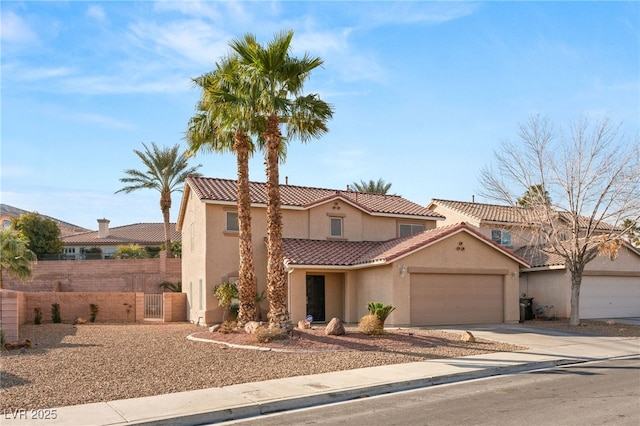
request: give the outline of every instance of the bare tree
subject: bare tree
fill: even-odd
[[[570,325],[579,326],[579,298],[583,272],[586,264],[602,253],[615,258],[625,236],[629,231],[629,223],[637,222],[640,217],[640,144],[637,137],[631,138],[622,133],[621,125],[614,125],[607,119],[594,120],[584,117],[577,120],[565,129],[556,130],[546,117],[534,116],[519,126],[518,141],[504,143],[496,154],[495,163],[481,170],[482,196],[514,207],[522,222],[522,235],[526,234],[535,250],[562,257],[571,275],[571,306]],[[516,207],[519,196],[536,185],[551,197],[536,197],[524,208]]]

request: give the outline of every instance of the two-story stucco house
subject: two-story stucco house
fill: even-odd
[[[571,312],[571,276],[561,256],[546,254],[529,245],[535,242],[522,220],[522,215],[516,213],[512,207],[499,205],[437,199],[433,199],[427,207],[447,218],[437,226],[446,226],[451,223],[463,221],[473,226],[481,233],[496,242],[512,249],[519,255],[530,262],[531,267],[521,270],[520,293],[534,298],[534,305],[541,307],[543,313],[565,318],[569,317]],[[611,259],[605,256],[599,257],[588,263],[583,274],[580,296],[579,308],[580,318],[617,318],[633,316],[640,316],[640,251],[626,242],[622,247],[617,258]]]
[[[370,301],[393,305],[396,309],[387,320],[388,325],[420,325],[517,322],[519,318],[518,270],[529,266],[526,260],[484,236],[475,228],[463,223],[437,228],[437,223],[445,219],[443,215],[398,196],[288,185],[281,185],[284,257],[288,273],[288,305],[293,323],[312,315],[315,321],[328,321],[334,317],[354,323],[367,313],[366,305]],[[201,177],[189,177],[186,182],[177,223],[178,230],[182,231],[182,290],[187,293],[189,320],[202,323],[220,322],[222,312],[214,295],[214,287],[224,282],[234,282],[238,273],[238,230],[236,200],[236,181]],[[251,192],[253,245],[259,292],[266,288],[266,192],[264,183],[251,182]]]

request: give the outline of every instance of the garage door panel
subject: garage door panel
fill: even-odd
[[[616,318],[636,316],[640,316],[640,279],[636,277],[593,277],[585,276],[582,281],[580,293],[580,317],[597,319],[600,318]]]
[[[503,322],[504,314],[503,277],[499,275],[430,274],[411,274],[410,295],[411,323],[415,325],[433,325],[456,324],[488,323]]]

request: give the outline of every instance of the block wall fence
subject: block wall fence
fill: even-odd
[[[149,259],[121,259],[40,261],[32,265],[32,276],[25,283],[3,271],[2,280],[4,289],[27,292],[126,292],[163,293],[162,289],[157,285],[165,281],[176,282],[181,281],[181,259],[161,257]]]
[[[89,321],[90,315],[90,303],[98,306],[99,311],[96,317],[96,323],[131,323],[144,321],[144,293],[134,292],[22,292],[2,289],[0,293],[0,319],[6,342],[14,342],[19,340],[19,326],[28,323],[33,324],[35,320],[35,308],[40,308],[42,315],[42,323],[52,323],[52,304],[59,303],[62,323],[73,323],[78,316]],[[163,322],[178,322],[187,321],[186,300],[186,293],[176,293],[164,292],[163,297]]]

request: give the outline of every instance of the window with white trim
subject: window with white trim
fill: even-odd
[[[511,246],[511,235],[510,231],[502,230],[492,230],[491,235],[492,241],[504,246]]]
[[[226,214],[226,226],[225,230],[228,232],[239,232],[238,213],[234,211],[227,211]]]
[[[401,237],[412,235],[420,233],[424,231],[424,226],[425,225],[421,224],[400,223],[399,226],[398,232],[398,236]]]
[[[341,217],[330,217],[330,237],[339,238],[343,237],[343,221]]]

